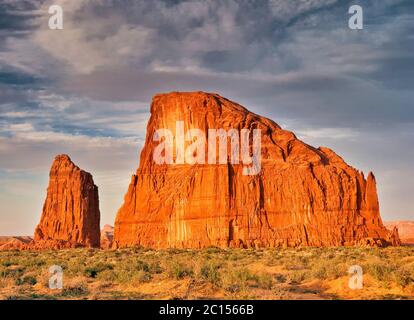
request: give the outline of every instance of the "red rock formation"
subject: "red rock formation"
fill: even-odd
[[[15,250],[20,250],[24,249],[27,245],[28,244],[32,242],[34,240],[30,237],[26,236],[15,236],[9,237],[5,236],[1,236],[0,239],[0,251]]]
[[[365,180],[363,173],[346,164],[343,159],[327,148],[314,148],[301,141],[291,132],[284,130],[273,121],[252,113],[243,107],[216,94],[198,93],[173,93],[156,95],[153,99],[145,144],[141,153],[139,169],[132,178],[122,206],[118,212],[115,225],[114,247],[125,247],[138,245],[155,248],[178,247],[198,248],[212,246],[229,247],[322,246],[358,245],[379,245],[392,244],[391,235],[383,225],[380,217],[375,178],[371,172]],[[208,129],[261,129],[261,172],[257,175],[243,175],[243,164],[187,164],[159,165],[154,162],[153,153],[159,142],[152,140],[156,129],[166,128],[176,135],[176,121],[183,121],[186,132],[190,129],[202,129],[205,135]],[[174,160],[179,156],[174,149]]]
[[[110,249],[112,246],[114,230],[114,227],[113,227],[109,225],[105,225],[101,231],[101,238],[100,243],[101,249]]]
[[[50,179],[40,223],[36,228],[34,238],[34,243],[31,248],[38,249],[49,248],[53,249],[77,247],[99,247],[100,243],[100,231],[99,227],[100,219],[98,189],[94,182],[91,174],[82,170],[75,165],[67,155],[60,155],[55,158],[50,171]]]
[[[414,245],[414,221],[388,221],[384,222],[385,227],[389,229],[390,230],[397,228],[402,243],[405,244]]]

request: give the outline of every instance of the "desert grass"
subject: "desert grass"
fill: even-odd
[[[414,247],[384,248],[354,248],[342,247],[338,248],[234,249],[211,248],[200,250],[172,249],[166,250],[152,250],[140,248],[113,250],[75,249],[56,251],[16,251],[0,252],[0,299],[208,299],[212,298],[219,299],[414,299]],[[363,272],[363,289],[352,290],[348,284],[350,277],[348,270],[353,265],[361,265]],[[49,268],[53,265],[60,265],[63,270],[63,289],[49,289]]]

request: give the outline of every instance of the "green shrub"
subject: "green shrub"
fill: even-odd
[[[163,272],[164,271],[159,262],[158,261],[154,261],[149,264],[149,272],[153,274],[159,274]]]
[[[385,263],[381,262],[379,263],[372,263],[368,265],[368,272],[377,280],[381,282],[386,282],[390,280],[395,269],[391,266]]]
[[[411,284],[414,284],[414,277],[411,271],[407,268],[404,268],[404,267],[397,270],[394,275],[394,278],[397,284],[403,287],[405,287]]]
[[[7,267],[17,264],[15,262],[8,260],[4,260],[6,261],[2,261],[1,264],[2,266]]]
[[[287,277],[285,275],[281,274],[276,274],[274,277],[277,282],[280,283],[285,283],[287,281]]]
[[[258,277],[256,278],[259,288],[270,290],[272,288],[273,284],[273,278],[270,274],[264,273],[262,273],[256,276]]]
[[[99,273],[104,271],[105,270],[111,270],[113,269],[113,265],[112,264],[98,263],[96,264],[85,268],[85,275],[88,277],[92,278],[96,278]]]
[[[96,278],[100,280],[114,282],[117,280],[117,275],[116,271],[108,269],[102,271],[97,274]]]
[[[182,263],[176,262],[174,262],[168,266],[168,276],[171,278],[177,279],[181,279],[188,276],[192,276],[193,274],[193,269],[188,266]]]
[[[312,271],[312,275],[316,278],[322,280],[324,280],[328,278],[328,274],[327,269],[325,265],[319,265],[321,266],[316,266]]]
[[[14,269],[4,269],[0,271],[0,277],[18,278],[22,276],[24,272],[24,269],[22,268],[16,268]]]
[[[35,277],[31,276],[25,276],[20,278],[19,278],[15,280],[16,285],[25,285],[23,284],[35,285],[37,283],[37,279]]]
[[[347,274],[347,271],[345,266],[346,265],[334,259],[331,260],[327,262],[324,261],[320,262],[319,261],[312,265],[311,272],[313,276],[314,277],[321,280],[332,279],[336,279],[342,276]]]
[[[237,268],[239,269],[232,270],[222,275],[224,289],[232,293],[238,292],[247,288],[251,282],[257,285],[257,276],[253,274],[246,268]]]
[[[220,281],[220,274],[219,270],[220,266],[216,264],[210,263],[207,263],[203,264],[200,270],[200,275],[202,279],[206,280],[215,285],[218,285]]]
[[[151,274],[142,270],[141,270],[137,273],[136,278],[137,278],[139,282],[143,283],[145,282],[149,282],[152,278]]]
[[[88,291],[85,285],[81,284],[77,284],[73,285],[66,287],[63,288],[61,295],[67,297],[76,297],[85,295],[89,292]]]
[[[299,284],[304,281],[307,277],[307,272],[302,270],[297,270],[290,273],[289,274],[289,282],[292,284]]]
[[[217,247],[212,246],[210,247],[209,247],[205,249],[205,253],[210,254],[217,254],[222,252],[223,250]]]
[[[141,260],[137,260],[136,264],[136,268],[139,272],[140,271],[148,272],[150,268],[148,264],[148,263],[145,262]]]

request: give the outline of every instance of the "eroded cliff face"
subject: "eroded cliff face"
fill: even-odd
[[[51,168],[49,184],[40,222],[35,231],[33,244],[32,242],[30,248],[37,249],[50,248],[55,249],[75,247],[99,247],[100,243],[100,218],[98,189],[94,182],[91,174],[82,170],[75,165],[67,155],[60,155],[55,158]]]
[[[156,95],[153,99],[145,144],[141,153],[139,169],[132,178],[122,206],[118,212],[115,224],[114,247],[142,246],[157,248],[177,247],[198,248],[212,246],[229,247],[321,246],[398,244],[398,233],[393,235],[384,228],[380,217],[375,178],[372,172],[365,178],[363,173],[346,164],[343,159],[327,148],[314,148],[301,141],[291,132],[284,130],[273,121],[252,113],[243,107],[216,94],[197,93],[173,93]],[[256,175],[243,175],[243,164],[233,164],[228,161],[224,164],[155,164],[153,157],[154,150],[161,142],[152,140],[157,129],[165,128],[176,134],[176,122],[182,120],[186,132],[191,129],[201,129],[207,137],[208,129],[261,129],[261,172]],[[174,160],[179,156],[174,148]],[[175,134],[173,143],[178,143]]]

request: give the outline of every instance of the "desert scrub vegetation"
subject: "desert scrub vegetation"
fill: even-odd
[[[0,299],[115,299],[230,298],[276,299],[319,298],[351,298],[384,299],[392,297],[414,299],[414,247],[388,248],[298,248],[274,249],[221,249],[212,247],[202,250],[171,249],[167,250],[153,250],[138,248],[115,250],[75,249],[56,251],[18,251],[0,252]],[[363,268],[366,289],[359,290],[357,295],[347,287],[349,276],[348,271],[351,265],[359,265]],[[51,265],[60,265],[63,270],[63,290],[51,290],[48,286],[50,274],[48,270]]]

